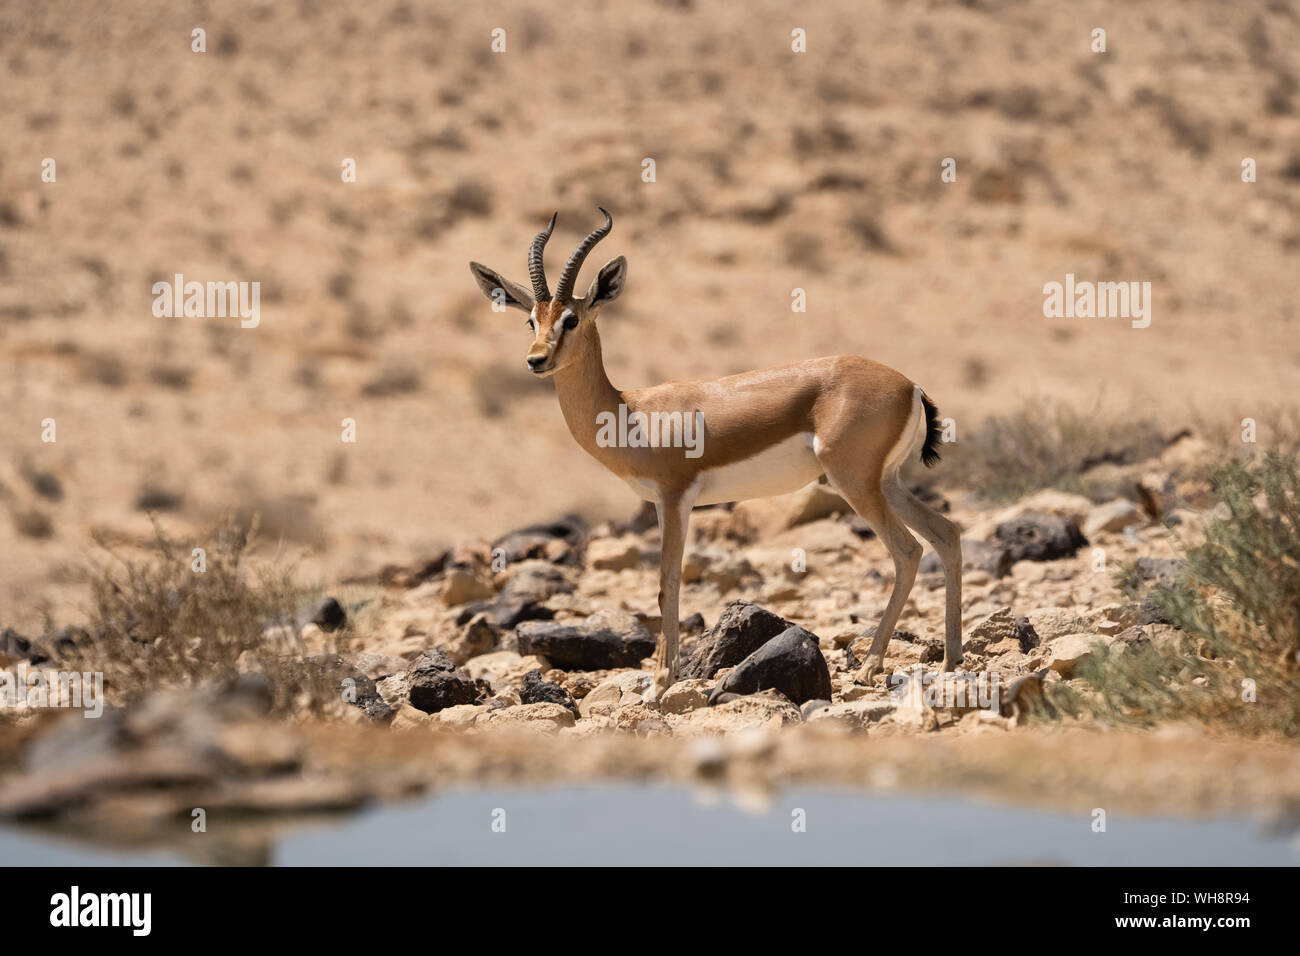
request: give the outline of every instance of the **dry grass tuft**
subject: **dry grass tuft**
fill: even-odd
[[[299,619],[316,594],[293,583],[293,568],[254,567],[248,557],[257,529],[228,520],[192,546],[173,541],[155,521],[153,547],[143,556],[124,555],[104,540],[97,541],[109,557],[94,573],[89,618],[83,637],[61,657],[60,666],[104,673],[112,702],[122,705],[150,691],[232,679],[243,673],[258,672],[267,677],[276,709],[282,712],[316,710],[337,702],[339,693],[326,668],[303,665],[306,653],[297,640]],[[346,642],[346,630],[331,636]],[[194,548],[203,548],[201,561]]]
[[[1087,469],[1102,463],[1126,464],[1157,456],[1167,444],[1156,422],[1138,415],[1126,416],[1094,409],[1081,411],[1059,404],[1033,402],[1012,413],[992,416],[957,441],[942,446],[943,465],[931,474],[915,473],[915,479],[974,490],[993,501],[1010,501],[1046,487],[1088,494]]]

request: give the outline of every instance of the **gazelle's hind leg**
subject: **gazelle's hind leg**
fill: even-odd
[[[895,512],[933,546],[940,557],[945,575],[945,649],[943,667],[945,671],[952,671],[963,661],[962,642],[962,556],[959,530],[955,524],[927,505],[902,486],[896,475],[885,478],[883,489],[887,500]]]
[[[881,669],[886,648],[914,582],[923,549],[888,503],[879,476],[869,477],[854,473],[859,464],[854,461],[836,461],[836,455],[819,452],[828,480],[862,519],[872,526],[894,560],[895,580],[891,594],[876,630],[868,655],[857,676],[858,681],[869,682]]]

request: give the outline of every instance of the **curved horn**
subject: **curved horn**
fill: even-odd
[[[528,268],[536,300],[540,302],[551,300],[551,294],[548,289],[544,271],[543,253],[557,220],[558,211],[552,217],[546,229],[535,237],[530,247],[528,259]]]
[[[612,218],[606,210],[601,208],[606,220],[604,225],[591,232],[580,244],[568,260],[556,288],[556,297],[562,301],[570,298],[579,272],[585,259],[593,247],[612,230]]]

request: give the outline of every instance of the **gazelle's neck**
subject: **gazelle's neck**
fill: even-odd
[[[598,426],[597,416],[603,412],[611,412],[617,417],[619,406],[623,401],[622,393],[612,385],[605,371],[599,335],[593,326],[584,336],[582,353],[575,361],[556,372],[554,376],[559,404],[571,434],[582,447],[599,460],[603,457],[596,441]]]

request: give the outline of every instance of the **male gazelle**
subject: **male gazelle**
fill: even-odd
[[[612,218],[602,209],[606,223],[589,234],[569,257],[552,296],[543,270],[543,251],[557,217],[531,243],[528,260],[532,292],[475,261],[469,264],[480,289],[494,302],[526,311],[533,340],[525,361],[533,375],[554,378],[561,411],[577,444],[657,508],[661,537],[659,605],[663,623],[655,657],[655,689],[659,695],[676,681],[681,565],[691,509],[695,506],[789,493],[822,476],[878,534],[893,559],[896,572],[893,588],[858,679],[868,682],[881,670],[883,654],[913,583],[923,548],[906,528],[911,527],[934,546],[942,561],[946,586],[945,671],[962,662],[961,603],[962,559],[958,527],[902,487],[897,472],[923,435],[922,461],[928,466],[937,462],[940,433],[936,408],[919,387],[891,368],[857,356],[827,357],[700,382],[672,383],[624,391],[613,387],[604,368],[596,319],[600,309],[620,296],[626,283],[627,263],[622,255],[604,264],[581,299],[573,294],[578,274],[590,250],[612,230]],[[610,420],[702,423],[702,446],[691,449],[608,441]]]

